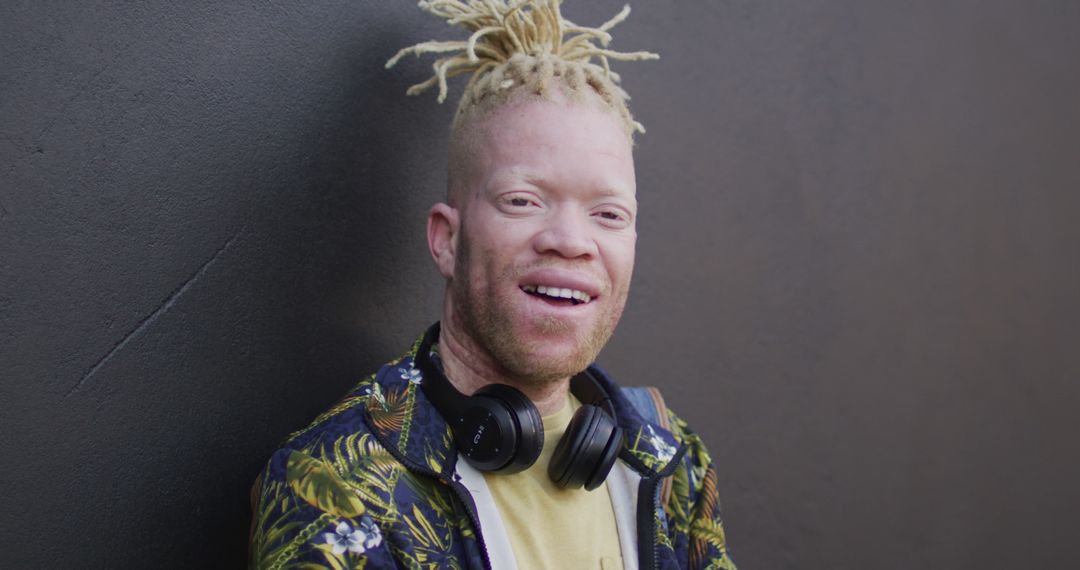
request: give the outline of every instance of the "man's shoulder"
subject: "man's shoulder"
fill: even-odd
[[[379,373],[374,373],[365,378],[355,386],[342,398],[328,409],[320,414],[307,426],[290,434],[283,442],[282,449],[299,450],[312,455],[323,455],[334,450],[328,448],[328,443],[338,440],[343,437],[357,436],[371,433],[364,419],[364,411],[374,391],[378,389],[375,380]]]
[[[681,462],[683,467],[698,477],[690,477],[697,480],[703,476],[706,469],[714,469],[713,457],[708,450],[701,436],[691,428],[685,419],[669,409],[667,412],[670,431],[674,437],[686,450]]]
[[[325,568],[324,561],[334,559],[330,567],[346,567],[339,557],[362,554],[370,567],[390,567],[398,557],[413,555],[414,528],[428,528],[417,521],[421,520],[440,529],[459,525],[448,508],[450,489],[411,470],[403,460],[404,439],[415,402],[417,379],[407,357],[388,363],[356,385],[342,399],[312,421],[310,425],[290,435],[268,461],[252,488],[253,526],[250,549],[253,568],[269,567],[282,563],[314,562],[302,567]],[[404,500],[414,504],[406,516],[396,511]],[[393,554],[388,543],[395,544]]]
[[[650,386],[628,387],[615,385],[616,390],[631,404],[633,409],[640,417],[643,422],[645,430],[651,436],[655,436],[657,431],[653,428],[660,428],[670,436],[674,443],[680,446],[684,445],[690,448],[703,447],[703,443],[699,435],[690,427],[685,419],[668,407],[658,388]]]
[[[277,455],[299,452],[311,457],[344,464],[374,453],[382,456],[386,453],[377,442],[374,431],[369,424],[372,415],[378,420],[378,411],[386,407],[388,397],[387,389],[379,380],[390,374],[396,374],[408,355],[406,355],[385,364],[359,382],[338,401],[319,415],[307,426],[287,436],[277,451]],[[377,408],[373,414],[371,407]]]

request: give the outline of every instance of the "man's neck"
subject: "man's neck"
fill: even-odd
[[[520,381],[501,370],[488,353],[483,350],[467,335],[458,331],[449,318],[442,322],[438,345],[438,351],[445,376],[456,389],[463,394],[469,395],[486,385],[494,383],[507,384],[523,392],[535,405],[542,416],[548,416],[558,412],[566,405],[569,386],[569,378],[539,385]]]

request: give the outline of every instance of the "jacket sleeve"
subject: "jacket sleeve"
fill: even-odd
[[[282,449],[273,455],[252,489],[253,516],[249,547],[249,568],[258,570],[303,568],[313,570],[375,569],[396,568],[396,564],[379,527],[369,514],[359,496],[338,476],[331,463],[296,450]]]
[[[687,553],[688,567],[694,569],[712,569],[735,570],[736,566],[729,554],[726,536],[722,521],[715,465],[699,436],[688,428],[685,421],[669,411],[669,417],[673,431],[688,447],[682,466],[674,475],[673,494],[667,510],[678,532],[687,532]]]

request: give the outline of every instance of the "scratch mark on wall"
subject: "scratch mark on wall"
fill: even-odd
[[[86,383],[94,375],[132,340],[139,336],[153,324],[173,306],[177,300],[202,278],[221,256],[236,240],[246,228],[246,224],[238,230],[222,245],[213,254],[196,272],[170,293],[168,297],[152,312],[138,323],[134,328],[115,344],[105,355],[98,359],[68,392],[65,397],[70,396],[81,389]]]

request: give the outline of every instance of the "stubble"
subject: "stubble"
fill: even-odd
[[[474,291],[471,286],[471,258],[473,254],[467,237],[463,235],[455,263],[455,278],[451,284],[451,290],[466,333],[512,378],[525,385],[546,386],[576,374],[591,364],[612,335],[621,315],[627,291],[615,292],[608,283],[604,294],[620,296],[608,300],[602,312],[590,328],[581,335],[573,351],[560,358],[535,358],[527,340],[522,338],[514,317],[521,311],[518,300],[507,297],[506,291]],[[553,259],[524,267],[507,267],[494,277],[493,284],[518,283],[522,276],[541,267],[567,265]],[[545,336],[567,335],[575,329],[572,323],[553,315],[545,315],[532,323]]]

